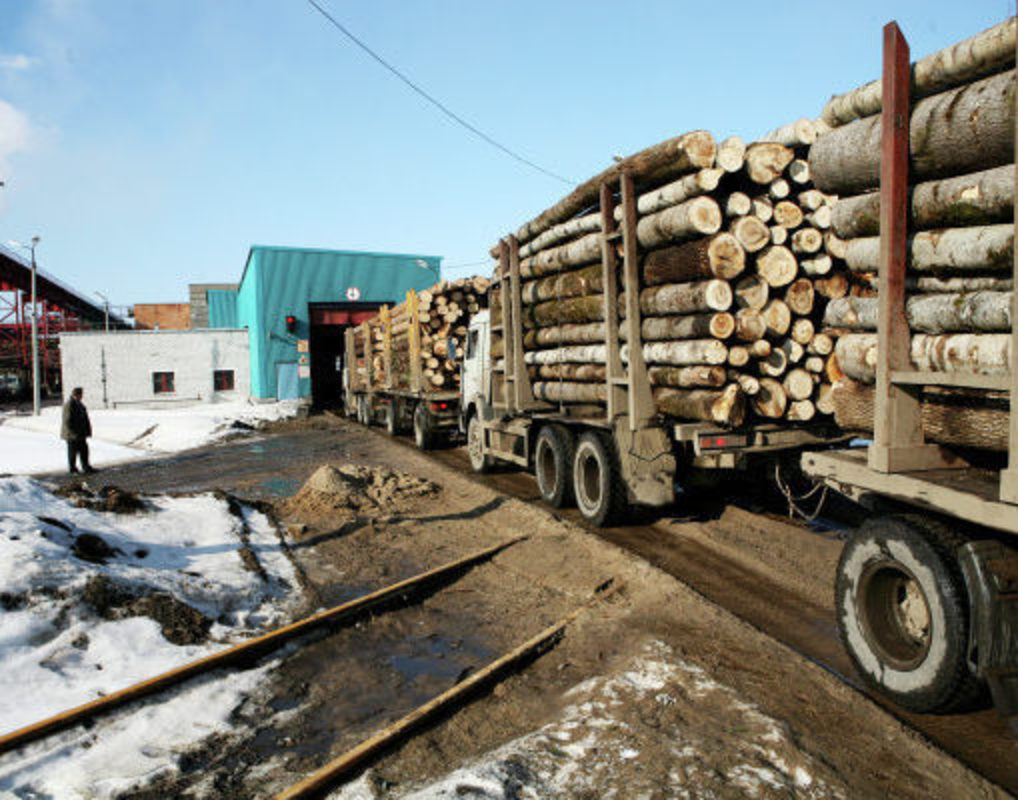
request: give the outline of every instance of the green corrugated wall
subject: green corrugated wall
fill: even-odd
[[[207,290],[206,294],[208,309],[209,328],[238,328],[237,298],[238,292],[234,290]]]
[[[249,330],[251,361],[251,394],[260,398],[275,398],[277,364],[298,361],[296,342],[309,337],[309,303],[349,303],[348,290],[354,287],[359,295],[356,302],[394,304],[402,301],[410,288],[421,290],[434,284],[438,279],[441,258],[432,256],[256,246],[251,248],[237,295],[237,322]],[[288,314],[297,317],[297,331],[292,335],[286,331],[285,318]],[[299,389],[301,396],[310,395],[310,379],[301,377]]]

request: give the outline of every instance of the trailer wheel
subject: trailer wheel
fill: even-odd
[[[387,433],[391,436],[395,436],[401,434],[400,417],[400,412],[399,401],[394,398],[392,398],[386,407],[385,414],[385,425]]]
[[[413,427],[415,443],[418,449],[425,450],[432,449],[434,436],[430,423],[427,410],[424,403],[418,403],[414,409],[413,420]]]
[[[878,517],[863,524],[846,546],[839,562],[836,586],[836,607],[840,634],[845,647],[863,679],[871,687],[911,711],[945,713],[966,709],[982,695],[982,683],[971,673],[967,660],[969,625],[967,595],[955,552],[964,539],[944,526],[916,515]]]
[[[574,500],[573,478],[572,473],[574,454],[574,439],[571,431],[563,425],[551,424],[541,428],[536,440],[534,452],[534,473],[541,496],[551,507],[560,508],[569,506]]]
[[[478,473],[485,473],[490,471],[493,465],[493,459],[483,453],[483,425],[477,413],[472,413],[468,419],[467,428],[467,451],[472,469]]]
[[[626,495],[610,440],[598,431],[588,431],[580,436],[575,452],[573,463],[573,486],[578,509],[587,520],[598,526],[610,525],[626,507]]]

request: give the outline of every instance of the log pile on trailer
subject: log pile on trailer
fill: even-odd
[[[909,126],[910,181],[905,315],[911,332],[910,362],[916,371],[971,376],[970,386],[929,387],[923,392],[921,414],[927,440],[944,444],[1006,450],[1008,440],[1006,378],[1010,374],[1014,251],[1015,56],[1016,22],[1015,17],[914,65],[912,77],[913,104]],[[873,430],[878,318],[877,271],[880,259],[880,80],[829,101],[821,119],[832,128],[817,139],[809,154],[810,173],[819,190],[840,195],[832,214],[832,230],[842,243],[849,293],[826,304],[822,330],[837,339],[835,372],[844,373],[832,395],[837,421],[848,430]]]
[[[407,300],[390,308],[386,307],[354,333],[356,380],[376,390],[392,390],[434,392],[458,392],[460,379],[458,354],[462,353],[471,316],[487,306],[488,278],[472,277],[440,282],[420,292],[408,292]]]
[[[615,227],[624,224],[622,203],[607,211],[597,208],[600,189],[624,174],[635,183],[635,235],[638,251],[638,297],[634,305],[639,321],[641,351],[657,412],[667,417],[737,426],[750,419],[805,421],[833,412],[830,380],[833,339],[819,330],[826,299],[845,295],[849,283],[837,266],[844,245],[831,231],[834,197],[814,188],[806,155],[818,132],[814,123],[804,119],[778,129],[748,146],[735,136],[718,143],[707,131],[694,131],[639,152],[596,176],[517,231],[523,355],[536,399],[561,406],[604,406],[610,389],[607,373],[609,329],[616,330],[623,363],[629,359],[627,327],[619,323],[629,312],[622,279],[626,254]],[[498,288],[492,301],[493,356],[505,353]],[[605,259],[613,258],[614,270],[605,273]]]

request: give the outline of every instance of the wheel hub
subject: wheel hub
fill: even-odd
[[[872,647],[880,653],[883,660],[896,669],[911,670],[921,664],[928,654],[932,639],[932,620],[925,594],[915,576],[896,561],[887,560],[872,564],[860,578],[857,600],[857,606],[864,634]]]

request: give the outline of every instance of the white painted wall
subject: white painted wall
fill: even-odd
[[[105,387],[106,407],[127,406],[145,406],[162,407],[190,403],[245,399],[250,396],[250,353],[247,329],[215,329],[208,330],[85,332],[60,334],[63,393],[66,399],[73,387],[82,386],[86,404],[94,408],[103,408],[103,365],[105,361]],[[213,392],[213,371],[234,370],[234,390],[229,392]],[[174,372],[174,392],[156,394],[153,385],[154,372]]]

